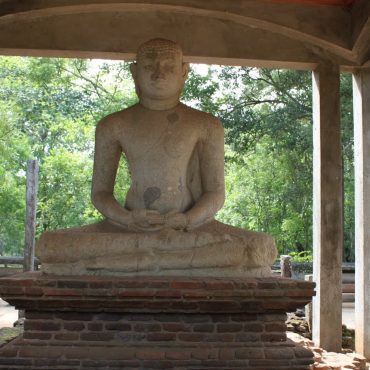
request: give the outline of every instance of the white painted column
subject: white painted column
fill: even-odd
[[[314,146],[313,165],[313,253],[314,257],[313,268],[314,281],[316,282],[316,296],[313,300],[313,322],[312,326],[314,342],[329,351],[340,352],[342,337],[342,257],[343,241],[343,204],[341,138],[340,117],[340,78],[339,67],[330,63],[321,63],[313,73],[313,142]]]
[[[356,259],[355,270],[355,315],[356,351],[370,359],[370,70],[362,70],[353,74],[354,116],[354,137],[355,159],[355,253]]]

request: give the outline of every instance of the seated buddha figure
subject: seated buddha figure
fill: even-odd
[[[97,124],[92,189],[92,202],[105,218],[102,222],[75,228],[45,232],[37,243],[36,252],[42,263],[44,273],[63,274],[159,275],[244,277],[251,276],[270,276],[270,266],[278,255],[273,238],[266,234],[238,228],[221,223],[214,219],[216,213],[223,206],[225,194],[224,179],[224,133],[222,123],[213,116],[182,104],[179,99],[188,73],[188,64],[184,63],[182,51],[179,45],[169,40],[153,39],[141,45],[131,69],[140,103],[104,118]],[[121,155],[126,157],[131,177],[131,183],[123,205],[115,199],[113,191]]]

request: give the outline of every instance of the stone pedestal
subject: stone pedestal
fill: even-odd
[[[0,279],[0,294],[3,299],[26,312],[25,333],[0,350],[0,369],[193,369],[265,369],[306,370],[313,361],[312,353],[302,347],[298,347],[286,338],[285,312],[292,311],[307,304],[313,295],[314,283],[280,278],[257,278],[237,279],[162,277],[119,278],[115,277],[79,276],[60,277],[33,272]]]

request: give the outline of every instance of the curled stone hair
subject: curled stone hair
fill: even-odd
[[[145,57],[153,58],[159,55],[178,55],[182,57],[182,50],[179,44],[170,40],[158,38],[152,39],[140,45],[137,51],[136,62]]]

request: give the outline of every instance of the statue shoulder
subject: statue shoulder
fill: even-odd
[[[121,129],[131,121],[132,111],[134,110],[134,106],[127,108],[110,114],[102,118],[98,123],[96,128],[96,132],[105,132],[109,133],[114,134],[115,130]]]
[[[209,113],[190,107],[184,104],[182,104],[182,108],[186,111],[186,114],[190,116],[192,119],[191,121],[198,126],[201,125],[202,128],[207,131],[211,130],[214,131],[223,132],[224,131],[223,126],[219,118]]]

